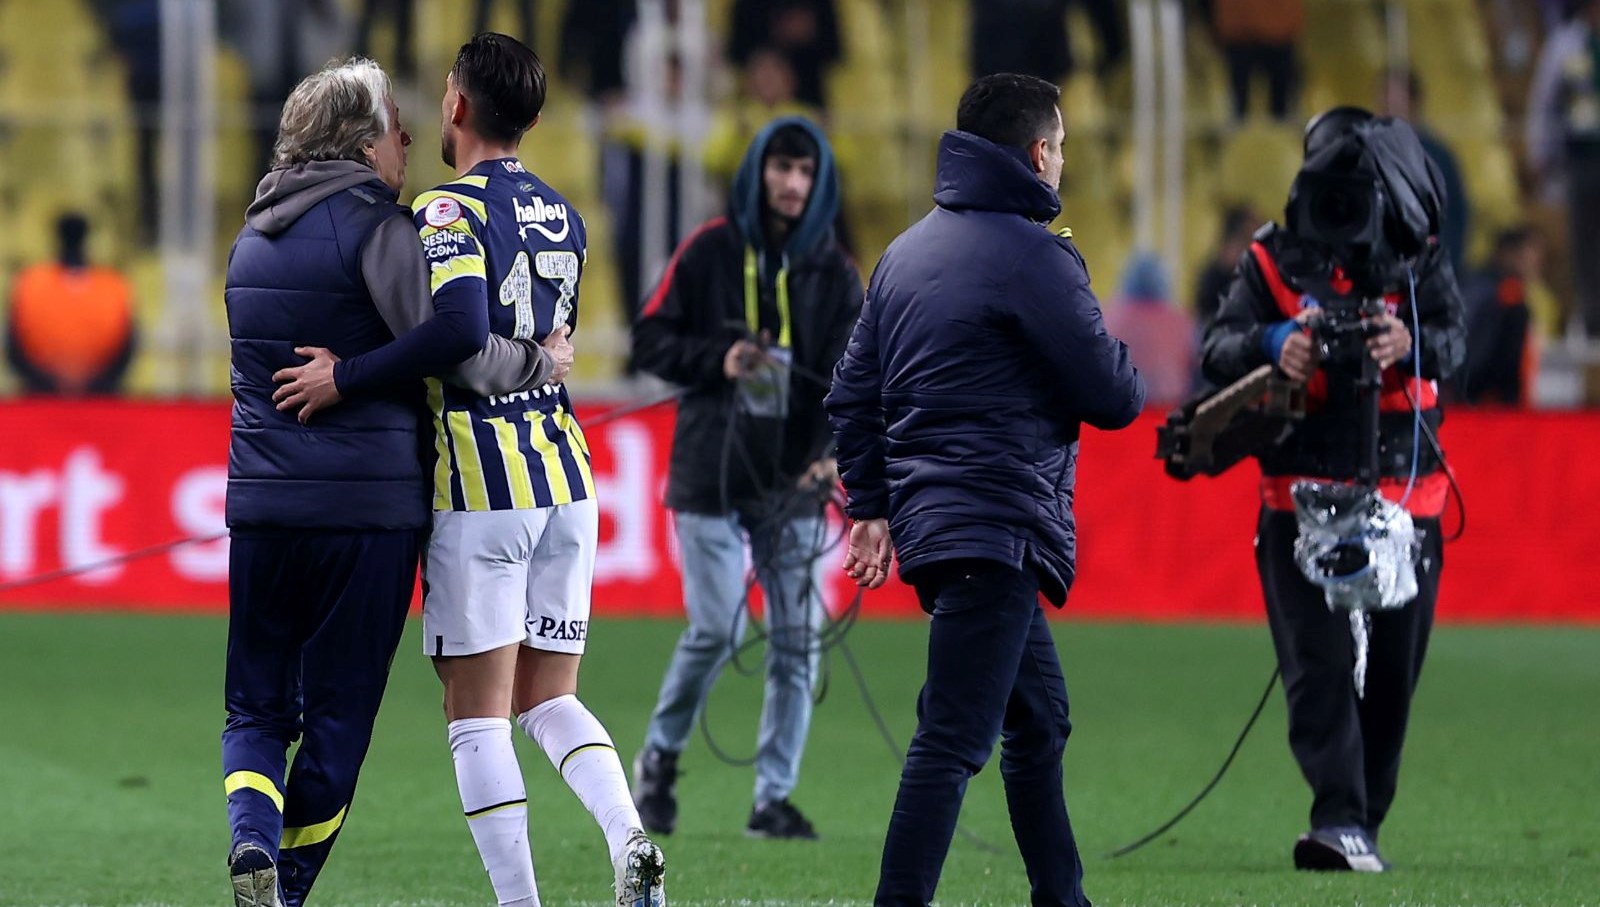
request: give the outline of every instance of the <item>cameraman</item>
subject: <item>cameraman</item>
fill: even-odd
[[[1437,384],[1459,368],[1466,352],[1463,307],[1447,254],[1435,239],[1445,201],[1441,181],[1407,124],[1352,108],[1337,108],[1314,119],[1306,129],[1304,166],[1295,189],[1305,195],[1313,177],[1362,178],[1381,187],[1382,238],[1372,250],[1408,236],[1415,254],[1392,255],[1388,269],[1376,268],[1349,247],[1307,242],[1319,219],[1336,219],[1343,210],[1334,199],[1290,199],[1286,228],[1270,223],[1257,232],[1205,337],[1202,366],[1207,380],[1226,385],[1270,361],[1292,380],[1305,382],[1308,412],[1282,443],[1260,453],[1262,502],[1256,542],[1257,564],[1288,705],[1290,746],[1313,792],[1310,830],[1293,848],[1297,869],[1383,871],[1389,867],[1378,854],[1377,835],[1394,797],[1409,708],[1431,629],[1442,561],[1440,521],[1449,484],[1427,439],[1415,437],[1419,416],[1432,432],[1441,421]],[[1382,368],[1379,413],[1379,491],[1390,501],[1401,501],[1414,518],[1422,551],[1416,567],[1418,596],[1403,608],[1371,613],[1371,640],[1364,695],[1359,697],[1351,678],[1356,657],[1347,613],[1331,611],[1321,589],[1303,576],[1292,552],[1299,528],[1288,489],[1297,478],[1355,481],[1362,442],[1358,388],[1364,354]],[[1313,337],[1332,300],[1382,294],[1384,313],[1366,318],[1353,340],[1323,359]]]

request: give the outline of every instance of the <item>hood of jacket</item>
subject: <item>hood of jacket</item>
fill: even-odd
[[[972,210],[1018,214],[1041,223],[1047,223],[1059,215],[1061,208],[1058,192],[1039,179],[1023,149],[998,145],[969,132],[950,130],[941,137],[938,152],[935,203],[942,208],[954,210]]]
[[[376,172],[367,164],[346,160],[310,162],[269,171],[258,184],[255,197],[246,212],[246,224],[259,232],[270,236],[284,232],[316,204],[341,191],[370,183],[377,183],[391,201],[398,196],[384,184]]]
[[[803,117],[792,116],[777,118],[763,128],[748,147],[732,185],[729,201],[730,217],[746,240],[762,253],[775,253],[798,259],[816,250],[830,234],[840,206],[840,192],[834,156],[825,134],[814,123]],[[788,125],[796,125],[806,130],[817,144],[819,155],[813,186],[801,217],[789,234],[782,249],[768,249],[762,219],[764,189],[762,171],[766,148],[775,132]]]

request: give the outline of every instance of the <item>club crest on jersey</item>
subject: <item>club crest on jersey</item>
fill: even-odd
[[[427,224],[434,227],[441,228],[448,226],[460,220],[462,216],[462,208],[458,201],[449,197],[441,197],[433,200],[425,208],[424,219]]]
[[[547,204],[539,196],[533,196],[529,204],[523,204],[520,200],[513,198],[515,218],[519,226],[519,236],[523,241],[527,241],[527,233],[529,229],[535,230],[551,242],[560,242],[567,237],[569,229],[567,205],[563,204]],[[559,229],[553,229],[545,225],[559,222]]]

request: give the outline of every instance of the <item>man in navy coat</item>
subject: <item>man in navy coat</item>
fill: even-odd
[[[887,577],[892,549],[931,620],[927,675],[884,850],[876,905],[928,905],[933,897],[967,785],[1002,737],[1001,767],[1010,815],[1037,905],[1085,905],[1079,860],[1063,797],[1061,757],[1070,728],[1064,679],[1039,597],[1061,607],[1074,578],[1076,530],[1072,507],[1080,424],[1115,430],[1131,424],[1143,405],[1146,391],[1124,345],[1107,333],[1081,257],[1070,240],[1045,226],[1058,215],[1063,131],[1056,86],[1033,77],[1000,73],[977,80],[961,98],[956,128],[940,140],[935,209],[891,243],[872,277],[865,306],[826,401],[853,522],[845,570],[862,585],[876,587]]]

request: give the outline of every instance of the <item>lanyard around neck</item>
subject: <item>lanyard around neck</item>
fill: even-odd
[[[753,247],[747,246],[745,260],[745,314],[747,326],[753,335],[760,336],[760,326],[758,271],[758,257]],[[780,326],[778,338],[778,346],[789,349],[792,344],[790,306],[787,282],[788,270],[786,257],[775,279],[775,290]]]

